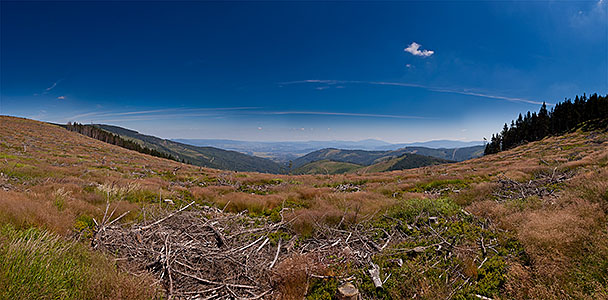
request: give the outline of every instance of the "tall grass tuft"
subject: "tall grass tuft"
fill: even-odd
[[[22,230],[16,230],[9,226],[5,226],[0,229],[0,299],[154,299],[157,291],[147,282],[149,279],[145,276],[137,278],[118,271],[116,266],[99,253],[94,253],[85,246],[77,242],[70,242],[50,232],[33,228]]]

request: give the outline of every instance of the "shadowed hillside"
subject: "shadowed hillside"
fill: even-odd
[[[146,147],[171,155],[182,161],[199,166],[228,170],[239,171],[251,171],[269,173],[283,173],[286,169],[277,163],[267,159],[248,155],[234,151],[230,151],[212,147],[198,147],[139,133],[139,132],[115,126],[107,125],[93,125],[105,130],[134,141],[141,144]]]

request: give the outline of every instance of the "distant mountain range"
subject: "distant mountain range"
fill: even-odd
[[[251,155],[268,158],[281,163],[287,163],[307,154],[319,150],[327,148],[331,148],[351,150],[395,150],[406,147],[447,148],[459,148],[483,145],[482,141],[467,142],[447,140],[440,140],[424,142],[393,144],[379,140],[374,139],[370,139],[359,141],[314,141],[280,142],[260,142],[242,141],[222,139],[174,139],[174,141],[195,146],[205,146],[237,151]]]
[[[450,161],[461,161],[481,156],[484,146],[473,146],[464,148],[436,149],[421,147],[407,147],[396,150],[380,151],[352,150],[329,148],[315,151],[294,160],[292,164],[293,168],[298,168],[308,163],[321,160],[328,160],[340,162],[345,162],[368,166],[385,160],[400,157],[406,154],[413,154],[437,158]]]
[[[89,126],[94,126],[140,144],[144,147],[168,154],[178,160],[205,167],[227,170],[260,172],[280,174],[290,172],[297,174],[333,174],[355,172],[378,172],[404,169],[465,160],[480,156],[484,150],[482,145],[457,148],[433,148],[417,146],[402,146],[406,144],[390,144],[379,140],[347,141],[273,142],[251,142],[228,140],[169,140],[139,133],[139,132],[112,125],[96,124]],[[424,143],[412,143],[416,145],[468,145],[475,142],[468,143],[453,141],[432,141]],[[370,149],[389,148],[400,147],[395,150],[361,150],[361,148]],[[339,146],[343,148],[326,148],[329,146]],[[211,144],[216,146],[198,146]]]
[[[484,145],[484,141],[473,141],[467,142],[451,140],[432,140],[434,141],[418,142],[410,143],[392,144],[376,147],[375,150],[394,150],[405,147],[416,147],[437,148],[435,149],[442,148],[462,148],[476,146]]]
[[[396,150],[380,151],[353,150],[329,148],[315,151],[293,160],[291,167],[293,173],[298,174],[324,173],[331,174],[353,172],[377,172],[406,169],[465,160],[481,156],[483,152],[484,146],[473,146],[463,148],[435,149],[423,147],[407,147]]]

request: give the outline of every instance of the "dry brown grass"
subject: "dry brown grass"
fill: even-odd
[[[31,226],[35,226],[45,228],[61,234],[68,234],[73,225],[74,216],[72,212],[68,211],[60,212],[54,207],[52,202],[39,195],[30,195],[29,197],[21,193],[8,191],[0,191],[0,197],[3,201],[0,201],[0,221],[4,224],[12,224],[19,228],[27,228]]]
[[[268,210],[271,210],[281,205],[284,199],[284,198],[278,195],[262,195],[239,193],[229,193],[214,200],[221,207],[225,207],[227,211],[234,212],[240,212],[246,210],[252,213],[258,214]]]
[[[592,270],[584,262],[586,257],[594,257],[599,261],[608,261],[606,246],[597,241],[607,240],[606,217],[608,210],[608,134],[575,132],[559,137],[552,137],[507,151],[466,162],[375,174],[313,175],[291,176],[240,172],[236,173],[196,167],[145,155],[100,142],[49,124],[11,117],[0,117],[0,223],[10,223],[22,228],[30,226],[42,227],[63,235],[69,235],[77,218],[83,215],[98,218],[102,215],[108,195],[120,212],[128,210],[136,211],[141,205],[162,206],[158,198],[186,201],[186,197],[235,212],[246,210],[252,213],[260,213],[286,206],[291,210],[284,215],[295,219],[292,224],[294,231],[306,236],[312,234],[317,223],[354,223],[381,213],[402,199],[429,197],[426,193],[412,191],[418,186],[442,180],[457,179],[468,184],[459,193],[447,192],[441,197],[450,197],[472,214],[489,219],[492,223],[516,236],[530,258],[529,263],[511,259],[505,291],[511,298],[564,298],[568,295],[590,295],[580,287],[567,285],[574,277],[573,270]],[[554,171],[574,171],[574,176],[557,188],[556,196],[501,202],[494,198],[499,176],[521,181],[532,179],[537,173]],[[283,183],[269,187],[265,195],[239,191],[237,187],[266,184],[277,180]],[[343,183],[359,185],[361,192],[337,192],[333,187]],[[597,283],[608,276],[600,271],[591,281]],[[418,282],[423,291],[424,280]],[[293,265],[300,262],[294,258]]]
[[[294,255],[280,262],[275,271],[274,281],[277,292],[276,299],[293,300],[298,299],[303,299],[306,295],[309,285],[310,276],[311,274],[323,276],[328,275],[328,268],[323,264],[319,263],[318,258],[308,255]]]

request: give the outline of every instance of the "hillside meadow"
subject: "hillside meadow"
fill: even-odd
[[[195,202],[186,212],[193,213],[209,208],[259,224],[281,224],[281,228],[269,233],[269,257],[279,258],[268,271],[271,290],[259,297],[267,299],[332,299],[341,283],[352,282],[367,299],[485,299],[608,299],[608,133],[604,131],[578,131],[552,137],[473,160],[400,171],[363,174],[317,175],[279,175],[245,172],[230,172],[198,167],[142,154],[104,143],[47,123],[12,117],[2,116],[0,122],[0,299],[157,299],[191,297],[176,286],[174,295],[170,291],[170,282],[157,271],[118,257],[119,251],[94,250],[91,246],[109,204],[115,216],[124,215],[115,225],[117,230],[151,222],[148,211],[160,216]],[[379,266],[383,289],[375,288],[368,271],[370,264]],[[304,248],[320,241],[330,241],[326,253]],[[347,233],[368,241],[369,245],[354,245]],[[280,248],[290,240],[292,248]]]

